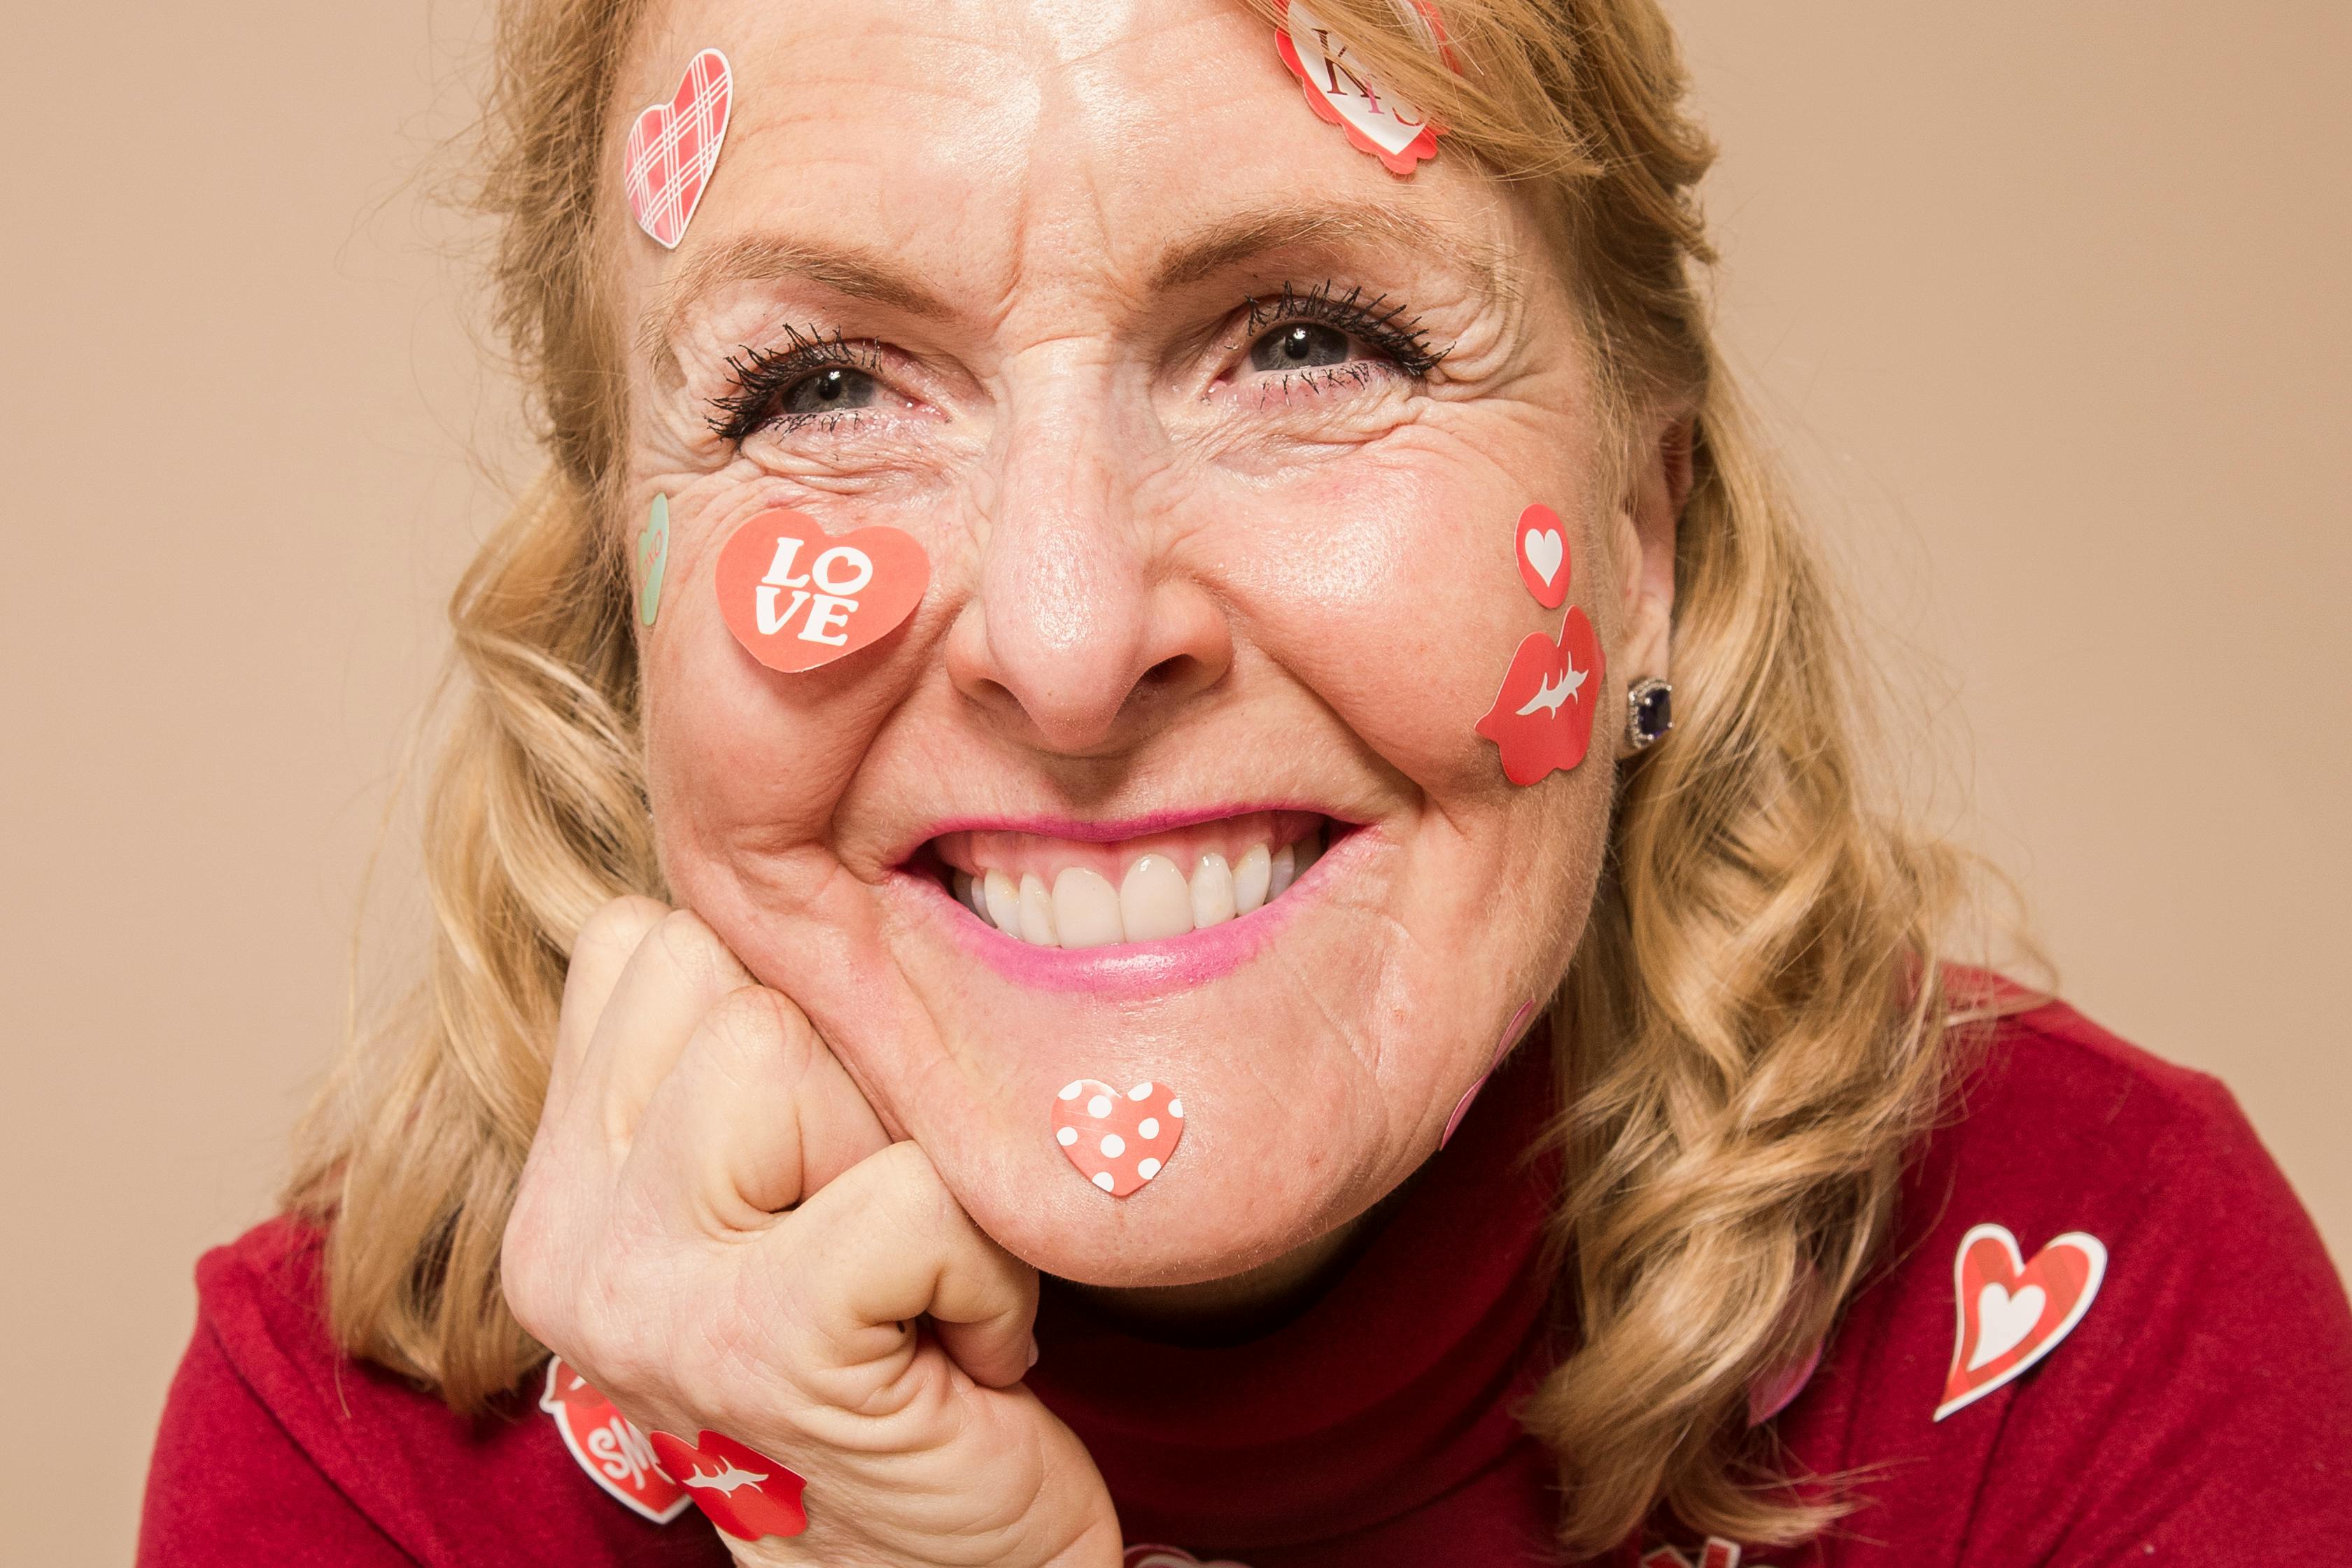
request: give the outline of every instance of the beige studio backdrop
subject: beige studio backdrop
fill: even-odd
[[[0,1448],[0,1560],[44,1564],[127,1560],[153,1421],[192,1322],[194,1258],[267,1214],[289,1124],[341,1037],[355,894],[390,779],[441,647],[437,606],[499,497],[468,453],[512,474],[510,404],[461,328],[463,272],[410,175],[461,118],[483,31],[479,0],[331,7],[290,0],[99,9],[12,0],[0,56],[14,220],[0,267],[7,507],[5,893],[0,1341],[11,1410]],[[1892,6],[1880,0],[1677,0],[1702,100],[1727,151],[1709,199],[1728,263],[1723,307],[1736,354],[1954,757],[1943,810],[2024,883],[2069,996],[2135,1040],[2227,1080],[2318,1218],[2340,1262],[2352,1260],[2352,1063],[2341,1007],[2352,882],[2352,317],[2346,303],[2352,10],[2336,0]],[[391,854],[374,903],[392,933],[416,911],[407,858]]]

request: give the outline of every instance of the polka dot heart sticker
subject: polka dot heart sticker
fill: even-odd
[[[1121,1199],[1139,1190],[1160,1173],[1182,1136],[1184,1113],[1182,1103],[1166,1086],[1145,1082],[1123,1092],[1099,1081],[1077,1080],[1060,1090],[1053,1107],[1052,1121],[1055,1144],[1076,1169],[1101,1190]]]

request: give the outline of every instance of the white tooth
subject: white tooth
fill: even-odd
[[[1052,894],[1054,927],[1064,948],[1085,948],[1118,943],[1123,939],[1118,894],[1104,876],[1082,867],[1066,867],[1056,877]]]
[[[1033,873],[1024,873],[1019,886],[1019,936],[1033,945],[1058,946],[1052,896],[1039,877]]]
[[[1234,904],[1237,914],[1245,915],[1260,907],[1267,897],[1270,874],[1270,856],[1266,846],[1260,844],[1252,847],[1234,868]]]
[[[1294,882],[1297,871],[1296,852],[1292,846],[1286,845],[1272,855],[1267,896],[1269,900],[1279,896]]]
[[[1199,929],[1233,918],[1236,912],[1234,873],[1222,855],[1213,852],[1201,856],[1190,884],[1192,925]]]
[[[973,880],[966,872],[953,871],[951,878],[952,890],[956,899],[969,909],[977,910],[973,892]]]
[[[999,870],[991,870],[985,873],[981,884],[984,911],[990,920],[1001,930],[1010,934],[1019,935],[1022,929],[1021,899],[1018,886],[1010,876]]]
[[[1129,868],[1119,888],[1118,903],[1126,941],[1142,942],[1187,934],[1193,928],[1191,894],[1183,874],[1168,857],[1148,853]]]

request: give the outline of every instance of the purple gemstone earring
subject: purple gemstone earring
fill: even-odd
[[[1673,727],[1671,683],[1650,676],[1633,684],[1627,691],[1626,738],[1630,748],[1636,752],[1645,749],[1665,736]]]

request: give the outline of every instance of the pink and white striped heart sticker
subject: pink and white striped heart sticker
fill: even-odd
[[[642,229],[666,248],[677,247],[705,191],[723,144],[731,111],[731,67],[718,49],[704,49],[690,60],[671,102],[648,106],[636,117],[625,143],[624,184],[633,214]]]

